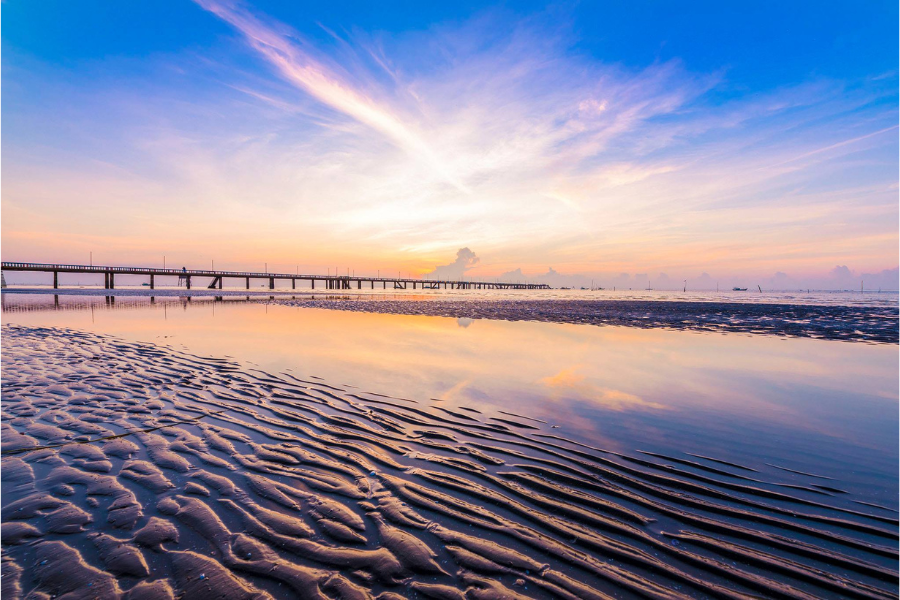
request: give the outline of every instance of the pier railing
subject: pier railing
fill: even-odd
[[[295,289],[297,280],[311,281],[314,289],[316,282],[323,282],[326,289],[353,289],[352,284],[356,283],[357,289],[362,289],[362,283],[369,283],[373,290],[376,283],[382,283],[384,290],[391,283],[391,289],[418,289],[473,289],[550,289],[547,284],[494,282],[467,280],[451,280],[331,275],[213,270],[209,269],[163,268],[120,266],[110,266],[22,262],[1,262],[0,267],[4,271],[33,272],[52,272],[54,288],[59,288],[59,273],[104,274],[104,287],[112,290],[115,286],[115,275],[144,275],[150,277],[149,287],[154,288],[156,276],[178,277],[190,290],[193,277],[212,277],[209,289],[222,289],[223,278],[244,278],[246,283],[246,288],[250,290],[250,279],[268,279],[270,289],[274,289],[274,280],[291,280]]]

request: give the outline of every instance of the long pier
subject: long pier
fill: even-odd
[[[495,289],[520,289],[524,290],[551,289],[548,284],[488,282],[453,280],[431,280],[425,279],[299,274],[198,270],[136,267],[80,265],[15,262],[1,262],[0,269],[5,271],[53,273],[53,289],[59,289],[59,275],[63,273],[94,274],[104,274],[104,289],[115,289],[115,275],[138,275],[149,276],[149,289],[155,289],[156,277],[175,277],[190,290],[194,278],[210,279],[207,289],[223,289],[223,279],[244,279],[246,287],[249,291],[251,278],[267,280],[269,289],[275,289],[275,280],[292,280],[292,289],[296,289],[297,281],[310,281],[314,290],[318,281],[326,290],[344,290],[363,289],[364,282],[370,284],[370,289],[375,289],[377,283],[381,283],[383,288],[397,290],[414,289],[430,290],[441,289],[472,290]]]

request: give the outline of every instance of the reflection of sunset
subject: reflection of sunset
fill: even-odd
[[[440,400],[456,400],[459,396],[461,391],[465,389],[469,385],[470,381],[464,380],[459,382],[449,389],[440,395]]]
[[[665,405],[659,403],[646,401],[638,396],[619,390],[603,388],[586,381],[585,376],[575,371],[581,367],[577,366],[560,371],[556,375],[539,379],[540,383],[551,389],[551,394],[555,397],[566,396],[572,398],[579,398],[596,404],[610,410],[621,410],[642,408],[665,409]]]
[[[477,320],[462,328],[456,319],[293,308],[273,305],[202,301],[168,305],[158,299],[156,306],[138,310],[48,311],[37,313],[3,312],[3,322],[65,326],[99,331],[138,340],[186,346],[193,353],[217,356],[226,353],[274,372],[287,371],[299,376],[317,376],[364,390],[428,402],[432,398],[447,408],[469,406],[485,411],[526,409],[529,415],[560,425],[561,431],[600,441],[607,447],[632,447],[641,440],[676,439],[690,446],[687,432],[702,427],[708,440],[718,435],[725,441],[732,429],[765,428],[791,431],[790,435],[834,439],[861,447],[875,445],[888,421],[879,418],[870,424],[867,416],[896,410],[895,347],[754,336],[685,333],[665,330]],[[868,413],[849,406],[872,406]],[[25,301],[7,295],[6,303]]]

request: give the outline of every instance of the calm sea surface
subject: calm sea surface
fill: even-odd
[[[575,300],[639,300],[749,303],[896,307],[900,301],[900,294],[896,291],[833,291],[799,290],[760,291],[756,290],[739,291],[723,290],[719,291],[697,290],[678,291],[662,290],[601,289],[593,290],[570,289],[532,290],[424,290],[420,288],[414,291],[409,289],[396,292],[396,297],[404,299],[424,299],[433,298],[463,300],[470,299],[526,299],[543,300],[552,299]],[[364,282],[360,286],[338,292],[345,296],[368,296],[391,297],[395,295],[388,285],[388,290]],[[149,292],[149,287],[140,285],[148,278],[136,276],[119,276],[116,281],[118,290],[138,289]],[[298,281],[295,290],[288,281],[277,280],[274,292],[311,291],[310,281]],[[244,290],[243,280],[224,280],[224,289],[233,291]],[[251,291],[258,292],[268,290],[268,284],[258,280],[251,280]],[[95,284],[73,288],[77,291],[93,293],[104,288]],[[156,287],[163,293],[173,293],[183,288],[163,284]],[[202,289],[207,283],[198,278],[194,289]],[[323,292],[321,281],[315,291]],[[27,287],[12,285],[11,289]],[[67,281],[60,284],[71,285]]]
[[[830,504],[852,506],[853,499],[897,507],[898,487],[898,346],[813,340],[529,322],[510,322],[360,313],[285,307],[232,298],[118,298],[3,294],[3,324],[64,327],[164,345],[203,356],[231,357],[253,368],[308,377],[452,409],[470,406],[489,416],[503,417],[502,410],[546,421],[547,432],[606,449],[630,453],[639,450],[669,454],[694,453],[740,462],[785,483],[805,483],[802,477],[771,465],[833,478],[848,494],[829,498]],[[622,292],[619,297],[691,300],[732,298],[773,302],[897,304],[897,293],[845,294],[822,292],[792,296],[743,293],[700,294],[665,292]],[[573,290],[529,293],[541,297],[608,297],[614,293]]]

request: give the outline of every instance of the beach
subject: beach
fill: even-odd
[[[867,350],[858,368],[897,353],[891,342],[849,344],[831,339],[785,339],[785,334],[721,332],[527,321],[482,318],[498,305],[459,300],[453,318],[431,316],[451,309],[440,303],[387,301],[291,300],[191,298],[171,299],[62,297],[57,307],[48,296],[4,295],[3,358],[3,592],[6,597],[241,598],[396,598],[821,597],[892,598],[897,590],[896,481],[881,475],[896,465],[896,455],[856,430],[829,432],[838,422],[810,404],[804,409],[823,434],[792,432],[798,441],[779,455],[777,444],[743,452],[750,440],[694,404],[663,406],[667,394],[628,389],[617,392],[569,387],[559,396],[560,374],[544,382],[543,409],[515,387],[525,355],[553,363],[554,354],[517,351],[516,331],[541,345],[553,334],[581,340],[593,357],[617,338],[619,354],[632,346],[665,348],[670,337],[697,359],[724,342],[719,352],[747,358],[796,344],[784,356],[837,351],[834,363],[848,369],[847,357]],[[501,361],[486,367],[480,393],[445,395],[403,381],[402,345],[429,335],[435,342],[413,351],[431,385],[465,369],[455,365],[429,367],[431,355],[466,354],[457,344],[478,334],[486,355]],[[393,330],[402,342],[381,349],[392,361],[358,362],[299,348],[327,335],[351,337],[365,323],[374,336],[337,347],[348,356]],[[605,402],[591,421],[621,423],[621,431],[595,431],[579,425],[577,395]],[[277,361],[242,334],[244,328],[280,350]],[[869,474],[845,475],[846,460],[869,464]],[[662,433],[660,421],[678,422],[684,437]],[[298,347],[277,336],[308,331]],[[666,367],[623,361],[647,374]],[[393,364],[399,374],[393,381],[377,374]],[[830,465],[828,455],[840,447],[845,458]],[[316,364],[332,364],[334,371],[304,371]],[[729,398],[720,381],[709,394]]]
[[[702,600],[900,600],[900,215],[897,3],[621,2],[297,2],[250,0],[97,3],[4,1],[0,325],[0,594],[3,600]]]

